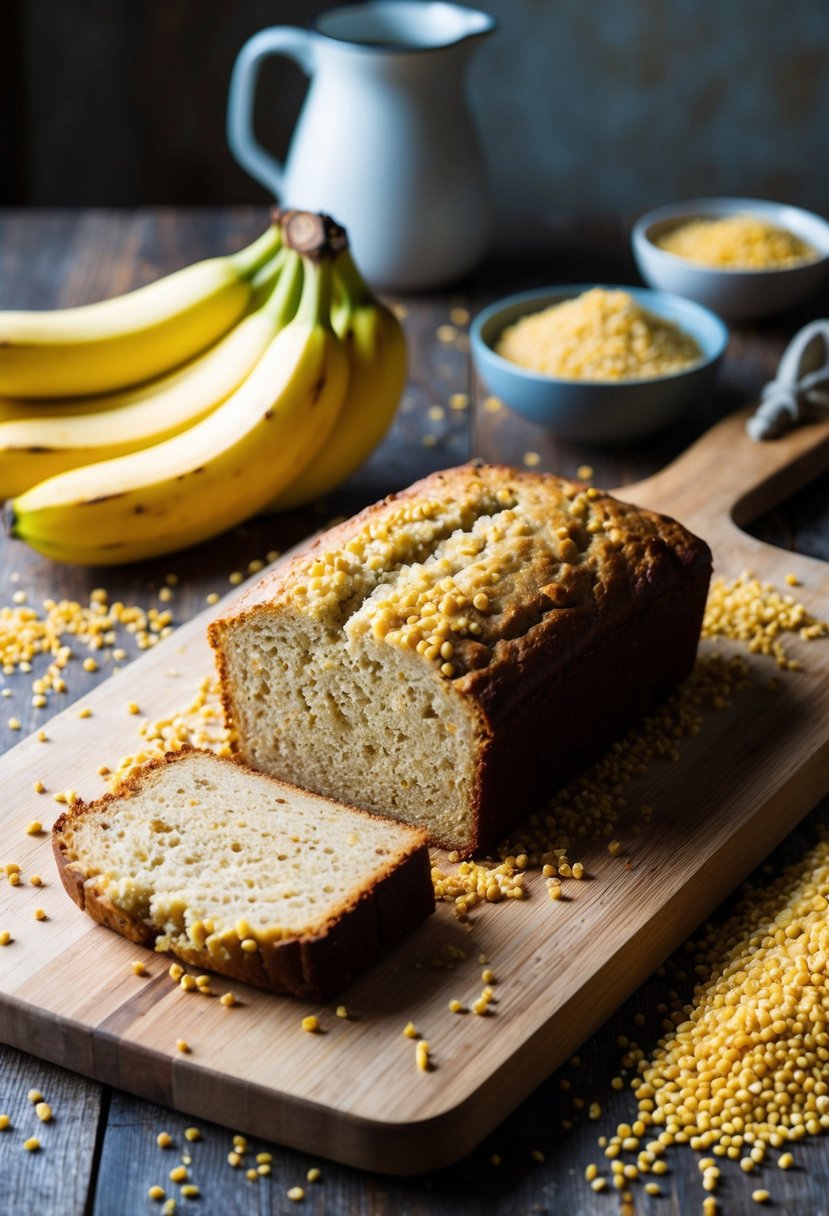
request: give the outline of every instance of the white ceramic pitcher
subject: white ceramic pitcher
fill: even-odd
[[[484,253],[490,233],[490,210],[482,159],[461,89],[467,55],[480,37],[494,31],[495,21],[488,14],[450,3],[415,0],[374,0],[330,10],[318,18],[309,32],[293,26],[264,29],[244,45],[233,68],[228,109],[228,141],[237,161],[284,205],[327,212],[346,227],[359,269],[376,285],[407,291],[447,284],[471,269]],[[253,110],[257,73],[264,56],[282,54],[296,61],[311,81],[284,167],[257,142],[253,133]]]

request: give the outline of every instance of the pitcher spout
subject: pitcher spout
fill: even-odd
[[[497,28],[497,21],[492,15],[481,10],[461,8],[466,26],[466,31],[457,41],[464,42],[485,37],[495,32]],[[451,5],[445,5],[451,8],[459,8],[459,6]]]
[[[322,14],[314,24],[315,32],[322,38],[364,49],[394,54],[454,48],[490,34],[498,27],[495,18],[483,11],[442,0],[368,0],[368,2],[342,6]]]

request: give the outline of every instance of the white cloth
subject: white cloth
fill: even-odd
[[[758,441],[775,438],[817,412],[829,410],[829,319],[818,319],[804,326],[795,336],[786,349],[780,361],[775,378],[764,387],[758,408],[745,425],[750,438]]]

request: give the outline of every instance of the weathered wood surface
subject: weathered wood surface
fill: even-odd
[[[741,333],[729,352],[724,392],[681,431],[637,452],[609,453],[563,448],[509,416],[447,409],[451,393],[470,391],[461,324],[457,342],[439,341],[435,334],[453,306],[471,308],[533,282],[579,279],[623,280],[630,277],[620,227],[557,223],[546,234],[550,252],[542,266],[537,254],[494,260],[476,282],[450,296],[407,300],[406,324],[413,352],[412,384],[394,431],[367,471],[340,500],[349,508],[428,470],[475,454],[519,461],[525,451],[538,451],[543,466],[571,474],[580,463],[591,463],[599,483],[617,484],[654,471],[709,422],[766,379],[787,336],[806,315]],[[616,1095],[608,1083],[616,1067],[613,1037],[630,1032],[634,1011],[650,1012],[655,999],[653,985],[644,987],[580,1052],[582,1066],[550,1079],[467,1160],[432,1178],[400,1183],[323,1163],[324,1184],[306,1187],[308,1211],[426,1212],[605,1211],[612,1200],[590,1194],[580,1177],[584,1164],[595,1156],[595,1135],[631,1110],[627,1095]],[[0,306],[70,303],[116,291],[206,253],[237,244],[260,226],[260,214],[230,213],[9,217],[0,228]],[[117,1093],[110,1109],[106,1090],[101,1099],[100,1166],[88,1143],[74,1133],[65,1142],[75,1159],[72,1188],[58,1158],[58,1142],[75,1120],[89,1131],[97,1122],[89,1107],[99,1105],[97,1087],[30,1059],[26,1078],[56,1100],[56,1120],[42,1135],[46,1148],[37,1160],[22,1152],[17,1131],[0,1140],[0,1160],[9,1194],[38,1185],[38,1212],[119,1212],[150,1210],[145,1193],[169,1158],[159,1162],[153,1136],[163,1118],[146,1104]],[[57,593],[83,597],[101,581],[122,599],[151,605],[169,569],[181,576],[173,604],[178,622],[200,610],[207,590],[225,590],[227,573],[273,547],[284,548],[326,517],[313,513],[257,522],[181,558],[107,573],[58,569],[6,541],[0,553],[1,601],[8,604],[15,589],[26,588],[32,602]],[[205,1143],[192,1146],[205,1211],[285,1211],[284,1188],[301,1180],[309,1161],[285,1149],[274,1149],[274,1179],[251,1184],[224,1163],[227,1132],[205,1128]],[[770,540],[829,557],[826,535],[826,476],[814,487],[762,522],[762,533]],[[773,1177],[775,1199],[790,1212],[825,1210],[829,1155],[819,1141],[801,1150],[809,1172]],[[643,1211],[694,1211],[702,1194],[694,1154],[684,1153],[672,1161],[673,1201],[637,1199]],[[569,1094],[558,1091],[562,1077],[574,1077],[574,1090],[606,1107],[601,1127],[587,1121],[564,1133],[560,1121],[571,1119]],[[0,1107],[11,1108],[29,1085],[15,1069],[21,1057],[4,1050],[0,1070]],[[9,678],[17,692],[0,704],[22,720],[24,732],[39,725],[44,712],[31,708],[25,676]],[[737,1177],[727,1188],[728,1211],[756,1211],[744,1179]],[[67,700],[98,682],[75,665]],[[637,1035],[645,1048],[657,1035],[650,1021]],[[21,737],[7,729],[5,711],[0,726],[5,746]],[[170,1129],[185,1127],[187,1121],[168,1113]],[[543,1165],[528,1158],[533,1147],[546,1153]],[[446,409],[441,420],[427,413],[437,403]],[[487,1165],[491,1152],[501,1155],[502,1166]],[[432,447],[421,444],[425,433],[436,437]]]

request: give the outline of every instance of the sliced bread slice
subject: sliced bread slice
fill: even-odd
[[[185,962],[270,990],[322,999],[337,993],[433,911],[434,900],[425,832],[305,792],[207,752],[187,749],[143,766],[114,791],[91,803],[76,802],[53,825],[53,845],[63,885],[81,909],[133,941],[172,953]]]

